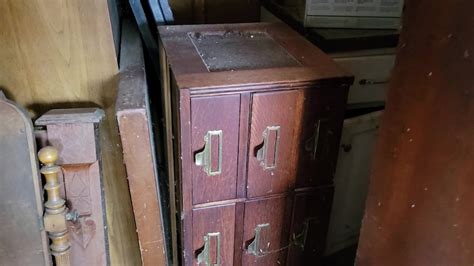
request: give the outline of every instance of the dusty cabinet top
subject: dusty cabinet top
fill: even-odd
[[[226,86],[246,86],[281,83],[304,83],[319,82],[323,80],[335,80],[339,83],[352,84],[352,75],[341,68],[334,61],[315,46],[287,26],[281,23],[250,23],[248,24],[190,25],[180,26],[164,26],[158,27],[160,38],[160,45],[166,53],[167,58],[179,88],[210,88]]]

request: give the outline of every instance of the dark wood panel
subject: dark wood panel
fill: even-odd
[[[296,194],[294,203],[290,239],[292,244],[289,248],[288,259],[288,265],[296,266],[299,265],[320,265],[320,259],[323,255],[325,251],[326,237],[329,222],[333,193],[333,188],[326,188],[311,192]]]
[[[382,265],[388,266],[403,265],[411,266],[420,265],[471,265],[474,261],[474,214],[473,209],[474,189],[474,97],[474,62],[473,58],[474,36],[473,1],[409,0],[406,3],[399,49],[389,88],[386,108],[380,125],[378,142],[376,146],[368,196],[357,255],[357,265],[363,266]]]
[[[297,174],[296,187],[298,188],[315,186],[329,184],[333,182],[338,152],[347,95],[347,88],[341,87],[333,87],[330,93],[323,89],[306,89],[301,92],[299,102],[298,116],[301,120],[301,128],[298,134],[297,159]]]
[[[193,204],[235,198],[236,194],[237,178],[237,170],[239,139],[239,129],[240,95],[231,95],[228,96],[192,98],[191,103],[192,149],[195,162],[192,169],[193,175]],[[200,166],[196,165],[200,155],[203,162]],[[205,154],[208,153],[209,157]]]
[[[294,150],[294,137],[296,106],[298,91],[283,91],[285,92],[257,93],[253,95],[252,104],[252,112],[249,149],[248,170],[247,197],[253,197],[282,192],[284,192],[294,187],[295,179],[295,167],[292,154]]]
[[[193,210],[193,249],[189,251],[193,253],[193,265],[232,265],[234,257],[235,215],[235,204],[230,205],[206,208]]]
[[[288,241],[291,212],[292,205],[291,198],[285,197],[272,197],[274,198],[261,199],[249,201],[245,203],[244,231],[244,239],[242,255],[242,265],[257,265],[261,266],[270,265],[285,265],[287,250],[289,242]]]

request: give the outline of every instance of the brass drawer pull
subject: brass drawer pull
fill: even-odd
[[[277,167],[278,153],[279,144],[280,136],[280,125],[274,126],[267,126],[262,135],[263,137],[263,144],[261,148],[257,152],[257,160],[260,161],[260,164],[263,168],[265,170],[275,169]]]
[[[218,175],[222,173],[222,154],[223,138],[223,134],[222,130],[215,130],[211,131],[208,131],[204,137],[205,145],[204,150],[201,152],[196,154],[195,159],[195,166],[203,166],[203,170],[205,171],[208,176]],[[217,169],[213,169],[212,163],[212,159],[213,151],[212,142],[214,138],[217,138],[218,142],[217,148],[218,152],[218,162]]]
[[[317,218],[311,217],[313,218],[308,218],[304,220],[303,224],[303,228],[301,232],[298,234],[293,234],[293,241],[294,245],[300,248],[304,251],[305,246],[307,239],[308,233],[310,226],[311,223],[317,221]]]
[[[270,224],[269,223],[266,223],[262,224],[258,224],[256,228],[255,229],[255,236],[252,242],[248,245],[247,252],[252,254],[256,256],[261,256],[265,253],[264,252],[260,246],[261,231],[266,228],[268,230],[270,226]]]
[[[215,266],[221,265],[220,248],[220,232],[215,232],[213,233],[208,233],[208,234],[204,236],[204,246],[202,250],[197,256],[197,261],[198,265]],[[211,257],[211,241],[214,241],[216,249],[215,253],[215,257]]]

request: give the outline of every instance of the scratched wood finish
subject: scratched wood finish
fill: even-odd
[[[211,207],[193,210],[193,220],[194,218],[193,229],[193,261],[194,265],[197,265],[197,258],[200,252],[202,252],[204,247],[204,236],[210,233],[219,233],[220,242],[220,246],[218,247],[215,239],[212,239],[209,245],[209,252],[211,260],[210,262],[215,264],[218,262],[217,257],[220,257],[220,265],[232,265],[234,253],[234,238],[235,234],[234,230],[235,222],[235,204],[226,205],[215,207]]]
[[[214,136],[210,138],[207,145],[211,144],[211,161],[209,166],[213,171],[217,171],[219,164],[219,149],[222,149],[221,173],[209,176],[203,169],[203,166],[193,165],[193,201],[194,204],[223,200],[232,199],[236,197],[237,174],[237,168],[239,140],[239,127],[240,95],[229,95],[231,96],[203,97],[191,99],[192,118],[191,125],[193,130],[192,135],[192,147],[195,158],[198,152],[202,152],[205,148],[206,143],[203,139],[209,131],[214,131],[218,130],[222,131],[222,143],[219,143],[218,136]]]
[[[302,120],[310,119],[313,123],[309,131],[314,132],[314,117],[306,118],[305,111],[313,107],[325,115],[326,107],[335,108],[338,115],[327,118],[341,120],[332,122],[335,126],[341,124],[348,88],[352,82],[352,76],[340,68],[329,58],[303,38],[282,24],[237,24],[233,25],[159,26],[162,59],[163,89],[165,113],[168,172],[170,179],[170,193],[172,202],[176,202],[176,219],[171,220],[176,224],[177,231],[173,234],[173,245],[182,247],[182,257],[173,261],[185,265],[196,264],[196,257],[203,245],[203,224],[217,221],[217,216],[213,214],[204,222],[195,214],[196,210],[217,209],[231,204],[236,206],[231,221],[226,222],[234,231],[232,257],[227,258],[234,265],[265,265],[286,264],[286,254],[291,243],[289,235],[297,173],[302,171],[296,161],[303,142],[301,135],[309,123]],[[222,175],[208,177],[201,166],[196,166],[196,154],[203,151],[205,132],[223,128],[223,171]],[[263,132],[270,126],[280,126],[280,138],[277,151],[275,127],[269,130],[266,150],[270,159],[277,153],[277,165],[275,169],[264,171],[256,157],[263,143]],[[262,242],[267,252],[255,255],[248,251],[257,225],[266,221],[271,224],[272,229],[263,233]],[[324,182],[303,182],[299,190],[309,191],[315,189],[303,186],[318,186]],[[318,99],[305,101],[305,90],[315,91]],[[261,54],[271,54],[277,52],[279,60],[271,60]],[[265,40],[265,45],[255,42],[255,37]],[[327,208],[320,216],[330,217]],[[237,38],[238,45],[225,38]],[[238,62],[223,59],[234,56]],[[204,49],[200,46],[206,42],[211,46]],[[327,96],[335,92],[337,100]],[[216,161],[216,155],[213,151],[212,160]],[[334,130],[340,130],[337,126],[329,127]],[[219,177],[210,183],[206,180]],[[335,132],[334,136],[339,136],[340,132]],[[210,53],[220,54],[211,57]],[[310,211],[302,208],[303,213]],[[208,38],[216,41],[211,43]]]
[[[253,94],[252,105],[252,112],[248,164],[247,196],[250,198],[284,192],[294,188],[295,178],[295,166],[292,154],[295,148],[294,139],[296,104],[298,93],[297,91],[288,91],[284,92],[260,93]],[[266,163],[257,158],[257,150],[265,148],[267,152],[265,160],[270,165],[277,164],[274,169],[265,169],[261,162]],[[280,126],[279,133],[272,134],[268,133],[268,140],[265,144],[263,135],[267,128],[272,126]],[[278,137],[274,134],[279,134],[279,140],[274,138]]]
[[[153,137],[146,72],[141,39],[133,22],[129,20],[124,20],[122,28],[121,57],[120,72],[116,110],[116,115],[119,127],[130,191],[142,259],[142,265],[164,265],[170,261],[166,242],[162,204],[158,181],[163,177],[158,175]]]
[[[264,199],[250,200],[245,203],[244,234],[244,245],[242,257],[242,265],[285,265],[289,241],[289,228],[291,220],[291,198],[283,196]],[[269,224],[261,229],[260,234],[260,238],[257,244],[258,250],[262,254],[252,254],[249,250],[249,246],[256,238],[256,231],[257,225]]]
[[[135,265],[140,263],[140,256],[125,172],[114,111],[117,87],[116,75],[118,71],[117,62],[107,4],[107,0],[46,1],[40,0],[0,0],[0,31],[2,35],[0,41],[0,85],[9,97],[23,106],[35,117],[53,108],[90,107],[101,107],[108,114],[101,126],[102,138],[100,142],[104,166],[103,170],[108,221],[114,221],[108,225],[108,236],[111,253],[111,263],[115,265]]]
[[[435,265],[471,265],[474,260],[474,234],[472,204],[474,200],[473,186],[474,130],[473,73],[474,21],[472,13],[474,1],[450,1],[408,0],[406,4],[396,63],[390,83],[386,107],[379,131],[379,138],[376,146],[368,196],[357,257],[357,265],[365,266],[376,265]]]

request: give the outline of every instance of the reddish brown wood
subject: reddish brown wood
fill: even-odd
[[[244,237],[242,261],[242,265],[285,265],[287,251],[289,243],[289,227],[291,219],[291,210],[292,206],[290,198],[282,197],[276,197],[254,200],[250,200],[245,203]],[[256,228],[260,225],[269,224],[260,230],[260,239],[258,243],[258,248],[259,254],[256,255],[249,252],[249,245],[255,240],[256,234]]]
[[[174,243],[179,242],[183,250],[181,264],[192,265],[195,261],[194,252],[197,247],[192,237],[201,225],[197,223],[192,209],[208,209],[231,204],[236,204],[232,227],[234,232],[233,265],[245,265],[252,260],[243,249],[250,233],[247,224],[259,215],[253,210],[258,207],[260,212],[270,213],[268,217],[281,215],[282,219],[273,222],[272,234],[268,235],[278,246],[283,243],[288,244],[292,205],[286,203],[286,196],[291,202],[299,165],[296,160],[301,149],[301,134],[305,126],[303,114],[313,104],[321,104],[318,110],[326,106],[337,109],[334,116],[328,115],[328,120],[335,119],[339,121],[331,121],[330,128],[336,131],[340,130],[347,90],[352,80],[351,76],[315,47],[282,24],[236,24],[228,25],[173,26],[160,27],[160,43],[163,51],[161,60],[164,84],[163,90],[167,133],[166,139],[168,163],[175,166],[167,168],[170,179],[170,195],[175,195],[171,202],[176,199],[176,216],[177,232],[173,234]],[[223,129],[223,174],[208,176],[201,166],[196,166],[196,155],[203,151],[206,131]],[[280,139],[277,152],[275,127],[269,130],[266,149],[269,159],[277,155],[277,169],[264,171],[255,157],[263,140],[263,132],[268,126],[280,126]],[[263,263],[286,263],[286,247],[282,246],[282,251],[263,259]],[[316,101],[304,102],[304,89],[317,91],[322,97]],[[266,201],[263,197],[282,198],[282,203],[271,203],[265,208]],[[218,161],[214,148],[212,154],[213,165]],[[322,184],[309,182],[301,186],[316,186]],[[330,149],[338,143],[328,140]],[[330,175],[319,169],[322,175],[329,179]],[[326,158],[329,166],[332,162],[335,158]],[[206,222],[215,222],[212,216]],[[341,132],[334,132],[337,139]],[[329,97],[335,91],[335,99]]]
[[[241,93],[240,120],[240,124],[239,147],[238,169],[237,190],[237,198],[245,198],[246,196],[247,168],[247,156],[249,148],[247,138],[249,130],[250,119],[251,99],[252,94],[248,93]]]
[[[107,244],[105,214],[103,188],[101,173],[100,151],[98,147],[98,126],[104,114],[102,110],[95,108],[84,108],[80,109],[55,109],[48,112],[35,121],[36,125],[46,126],[47,131],[48,143],[59,150],[59,156],[58,165],[62,167],[63,184],[68,208],[78,212],[79,218],[77,222],[70,222],[68,226],[71,240],[71,265],[107,265],[109,261],[109,252]]]
[[[124,22],[122,36],[119,83],[116,104],[116,115],[122,144],[127,175],[137,232],[139,240],[141,256],[143,265],[164,265],[169,262],[165,234],[165,229],[163,221],[166,208],[162,208],[162,199],[159,188],[158,180],[163,177],[158,174],[153,137],[147,82],[141,40],[136,29],[134,29],[130,23]]]
[[[249,198],[288,191],[294,187],[295,179],[295,165],[292,156],[293,150],[296,148],[293,142],[294,138],[296,104],[298,95],[298,91],[288,91],[284,92],[258,93],[253,95],[252,104],[252,113],[248,159],[247,194]],[[264,149],[268,152],[264,160],[270,165],[276,164],[275,169],[264,169],[263,162],[257,158],[257,151]],[[274,132],[268,135],[267,143],[264,144],[263,131],[271,132],[267,128],[272,126],[278,126],[279,133]],[[279,134],[279,140],[276,140],[276,134]]]
[[[195,162],[192,169],[193,173],[193,204],[230,199],[236,197],[238,150],[239,146],[239,129],[240,95],[232,95],[230,96],[207,97],[191,98],[192,122],[191,120],[192,132],[192,148]],[[222,149],[221,173],[209,176],[204,170],[204,166],[196,166],[196,160],[197,154],[204,151],[206,144],[204,139],[209,131],[215,131],[218,130],[222,131],[222,143],[219,143],[219,136],[214,136],[210,138],[207,145],[213,147],[210,151],[212,159],[209,166],[212,171],[217,171],[219,167],[219,149]]]
[[[219,234],[220,242],[219,247],[217,246],[216,237],[212,237],[209,246],[209,254],[211,264],[210,265],[217,264],[218,260],[217,257],[220,257],[220,265],[231,265],[233,261],[234,253],[235,206],[235,204],[227,205],[193,210],[193,255],[193,265],[197,265],[197,258],[199,254],[203,252],[204,246],[204,237],[210,233],[215,233]],[[201,265],[206,265],[205,263],[201,263]]]
[[[471,265],[474,261],[474,228],[473,224],[474,180],[474,127],[473,76],[474,19],[472,13],[474,2],[470,1],[411,0],[406,2],[399,48],[387,99],[387,104],[379,131],[379,138],[376,147],[365,214],[357,257],[357,265],[365,266],[376,265]]]
[[[347,88],[340,87],[332,89],[331,93],[324,93],[324,89],[304,89],[300,95],[299,108],[297,117],[301,117],[300,129],[296,131],[298,146],[297,154],[295,159],[297,163],[296,188],[312,187],[332,184],[339,148],[340,137],[345,109],[340,107],[346,102]]]
[[[290,240],[292,244],[289,248],[288,261],[288,265],[320,265],[320,259],[323,255],[325,250],[326,237],[329,220],[329,215],[332,203],[333,191],[332,187],[296,194],[294,202],[292,222],[290,234]]]

